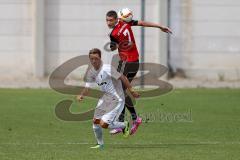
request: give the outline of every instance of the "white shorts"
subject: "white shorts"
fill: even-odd
[[[117,120],[121,113],[124,107],[125,102],[124,99],[120,98],[116,98],[108,96],[109,95],[104,95],[103,97],[99,99],[97,106],[94,113],[94,118],[97,119],[102,119],[105,123],[109,124]]]

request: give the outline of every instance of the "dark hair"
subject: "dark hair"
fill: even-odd
[[[107,12],[106,16],[108,17],[112,17],[116,19],[118,18],[117,12],[113,10],[111,10]]]
[[[91,54],[98,54],[101,59],[101,50],[97,48],[94,48],[90,50],[89,53],[89,57],[90,55]]]

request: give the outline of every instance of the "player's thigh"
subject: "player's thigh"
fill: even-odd
[[[124,73],[123,74],[127,77],[130,82],[131,82],[136,75],[139,69],[139,62],[137,61],[135,62],[127,62],[124,69]]]
[[[112,105],[116,106],[115,107],[114,109],[107,113],[103,115],[101,119],[103,119],[101,120],[108,124],[112,123],[112,122],[117,120],[121,113],[124,107],[124,100],[120,99],[122,100],[117,100],[117,102],[112,102],[111,106]]]
[[[124,65],[122,60],[121,59],[118,63],[117,71],[120,73],[123,73],[124,70],[122,69],[124,68],[123,65]]]
[[[111,111],[115,108],[112,104],[115,100],[114,98],[106,95],[102,95],[104,96],[100,98],[95,109],[94,116],[95,119],[101,119],[103,115]]]

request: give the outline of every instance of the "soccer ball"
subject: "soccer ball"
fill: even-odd
[[[125,8],[121,9],[118,13],[118,18],[126,22],[130,22],[131,21],[133,17],[133,13],[132,12],[129,8]]]

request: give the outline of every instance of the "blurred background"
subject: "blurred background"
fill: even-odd
[[[146,28],[142,31],[140,27],[133,27],[133,29],[138,48],[143,58],[140,60],[147,62],[159,63],[165,65],[169,68],[168,80],[177,86],[190,87],[204,86],[206,83],[208,87],[214,86],[221,87],[240,87],[240,31],[238,28],[240,25],[240,1],[236,0],[133,0],[90,0],[0,0],[0,75],[0,87],[48,87],[48,77],[56,68],[66,61],[76,56],[88,54],[89,49],[95,47],[100,48],[103,52],[103,58],[106,63],[110,62],[113,52],[108,52],[104,50],[104,46],[109,40],[108,34],[110,33],[105,21],[105,15],[108,10],[118,10],[124,7],[128,7],[133,11],[134,19],[138,20],[143,18],[147,21],[159,23],[168,26],[172,29],[173,34],[169,36],[157,29],[153,28]],[[80,80],[84,72],[81,68],[71,74],[71,78]]]

